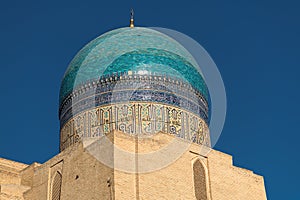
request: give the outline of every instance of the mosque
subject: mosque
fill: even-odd
[[[193,56],[179,43],[170,37],[158,31],[149,28],[135,27],[131,18],[129,27],[116,29],[99,36],[81,49],[69,64],[62,81],[59,100],[60,140],[60,153],[44,163],[34,163],[28,165],[10,160],[0,158],[0,200],[96,200],[133,199],[156,200],[160,199],[185,200],[266,200],[266,195],[263,177],[248,170],[234,166],[230,155],[211,149],[209,126],[210,112],[210,95],[203,76]]]

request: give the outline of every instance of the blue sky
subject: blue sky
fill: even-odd
[[[135,25],[163,27],[173,29],[186,34],[198,41],[210,54],[221,72],[226,89],[228,102],[226,123],[222,134],[215,148],[219,150],[233,155],[235,165],[244,167],[264,176],[268,198],[274,200],[286,200],[300,199],[299,188],[300,166],[299,145],[300,133],[299,129],[300,97],[299,89],[300,83],[299,49],[300,43],[300,2],[291,0],[281,1],[276,0],[206,1],[194,1],[190,0],[180,1],[94,1],[62,1],[54,0],[46,2],[30,0],[1,1],[0,12],[0,55],[1,61],[0,80],[1,102],[0,128],[0,156],[30,164],[35,161],[42,163],[58,153],[59,139],[58,100],[60,83],[68,64],[80,48],[95,37],[111,29],[128,26],[130,6],[135,8]]]

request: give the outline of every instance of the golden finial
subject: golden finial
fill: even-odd
[[[130,15],[131,16],[130,21],[130,28],[134,28],[134,12],[133,8],[131,8]]]

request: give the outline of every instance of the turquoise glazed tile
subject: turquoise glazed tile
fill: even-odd
[[[71,62],[63,78],[60,93],[60,103],[74,90],[80,85],[104,75],[108,75],[121,72],[126,73],[129,71],[140,74],[152,74],[176,78],[181,80],[190,84],[205,97],[209,103],[209,94],[206,85],[196,62],[188,51],[180,44],[170,37],[152,29],[136,27],[134,28],[121,28],[106,33],[93,40],[80,50]]]

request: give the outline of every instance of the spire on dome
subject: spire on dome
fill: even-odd
[[[134,12],[133,8],[131,8],[130,13],[131,18],[130,19],[130,28],[134,28]]]

